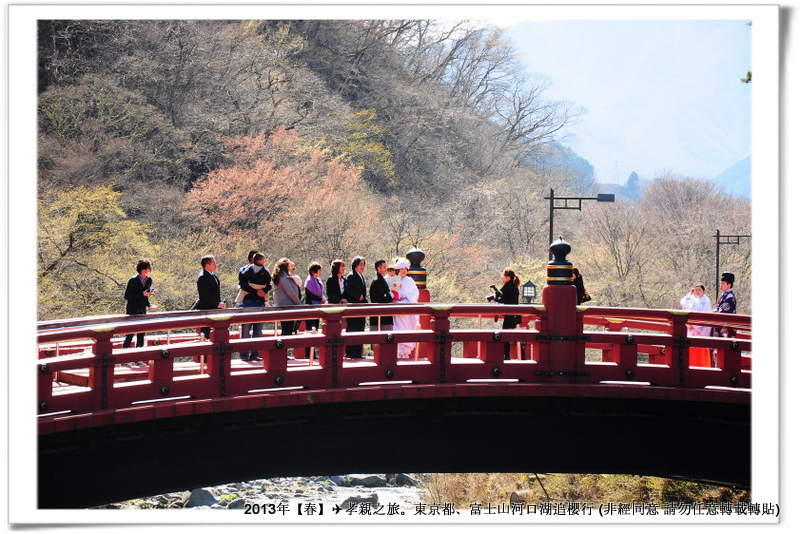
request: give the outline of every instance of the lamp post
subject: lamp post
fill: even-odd
[[[550,187],[550,196],[548,197],[550,205],[550,215],[549,244],[553,244],[553,230],[554,210],[559,209],[576,209],[580,211],[582,207],[582,201],[587,200],[602,202],[615,202],[615,194],[599,194],[595,197],[555,197],[554,190]],[[549,254],[549,260],[553,260],[553,255],[551,251]],[[555,201],[563,201],[563,204],[556,205]],[[577,201],[577,205],[570,204],[570,201]]]
[[[716,299],[719,299],[719,282],[720,274],[719,270],[720,246],[726,244],[736,245],[740,244],[740,238],[750,238],[752,235],[721,235],[719,229],[716,229],[716,276],[715,280],[716,292]]]
[[[522,294],[523,298],[525,298],[527,303],[529,304],[536,299],[537,289],[537,285],[529,279],[529,280],[522,285]]]

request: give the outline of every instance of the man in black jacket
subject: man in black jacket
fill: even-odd
[[[378,303],[389,304],[393,303],[393,297],[385,277],[387,270],[386,260],[379,260],[375,262],[376,277],[370,286],[369,295],[369,300],[373,303]],[[370,330],[392,330],[393,322],[392,316],[384,316],[380,317],[370,317]]]
[[[244,273],[253,265],[253,259],[254,255],[259,252],[256,250],[251,250],[248,255],[248,263],[240,268],[238,272],[239,290],[236,298],[234,307],[238,308],[242,307],[243,299],[246,293],[243,288],[246,287],[246,281],[244,277]]]
[[[201,265],[203,268],[197,279],[198,299],[195,304],[194,309],[206,310],[209,309],[220,309],[226,307],[226,303],[221,300],[220,282],[214,273],[216,270],[217,266],[214,256],[208,255],[201,258]],[[210,327],[203,327],[200,332],[206,335],[206,339],[210,339]]]
[[[150,261],[145,259],[139,259],[136,266],[137,275],[132,276],[127,283],[124,295],[126,302],[126,314],[131,315],[146,314],[148,309],[155,310],[156,306],[150,305],[149,296],[155,293],[155,289],[152,288],[152,280],[150,277],[152,270],[152,265]],[[130,348],[132,344],[134,334],[127,334],[123,342],[123,348]],[[136,348],[140,348],[144,346],[145,333],[138,333],[137,336]]]
[[[265,307],[268,292],[271,288],[271,275],[265,267],[265,256],[259,252],[255,252],[252,257],[252,263],[244,272],[240,273],[239,282],[240,287],[245,293],[242,304],[244,308]],[[263,323],[242,324],[242,339],[262,337]],[[258,351],[241,352],[240,357],[242,361],[259,361]]]
[[[352,272],[346,277],[345,292],[345,297],[349,304],[363,304],[368,303],[367,294],[367,289],[363,274],[366,265],[364,257],[356,256],[352,262]],[[359,317],[357,318],[347,318],[346,332],[364,331],[366,324],[366,317]],[[352,358],[363,358],[363,345],[347,345],[345,351],[345,356]]]

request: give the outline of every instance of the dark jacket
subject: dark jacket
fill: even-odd
[[[367,290],[366,283],[358,273],[352,272],[346,277],[345,292],[343,296],[349,303],[356,304],[363,304],[368,302]]]
[[[578,275],[572,284],[576,286],[577,294],[577,305],[579,305],[592,299],[587,293],[586,293],[582,277],[581,275]]]
[[[503,304],[519,304],[519,288],[511,281],[504,284],[500,290],[496,292],[496,302]],[[522,323],[521,316],[517,315],[504,316],[502,328],[505,329],[512,329]]]
[[[736,314],[736,299],[731,289],[727,289],[719,298],[715,308],[713,311],[717,313],[723,313]],[[712,337],[736,337],[736,331],[734,328],[726,327],[715,327],[712,332]]]
[[[369,299],[374,304],[389,304],[393,303],[393,297],[386,281],[384,277],[378,274],[371,284],[369,291]],[[390,316],[384,316],[380,317],[370,317],[370,325],[373,326],[381,325],[390,327],[393,323],[393,318]]]
[[[129,279],[127,283],[124,295],[126,302],[126,314],[145,314],[150,305],[149,298],[143,295],[145,291],[149,290],[152,285],[152,280],[149,276],[143,284],[140,277],[138,273]]]
[[[369,300],[373,303],[386,303],[388,304],[393,303],[393,297],[384,276],[377,275],[374,281],[371,283],[369,293]]]
[[[202,269],[197,279],[198,299],[193,309],[217,309],[221,301],[220,285],[216,276],[204,269]]]
[[[330,276],[326,281],[326,291],[327,295],[328,303],[333,304],[339,304],[343,298],[347,297],[340,291],[337,277]],[[344,281],[345,291],[347,290],[347,284],[346,280]]]
[[[263,290],[266,295],[271,289],[271,276],[267,269],[263,266],[256,272],[256,265],[252,263],[239,277],[239,282],[240,288],[245,292],[244,301],[254,301],[264,303],[267,297],[260,297],[258,294],[258,289],[253,288],[250,284],[265,285]]]

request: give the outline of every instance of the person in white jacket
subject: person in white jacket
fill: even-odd
[[[710,300],[705,296],[705,286],[698,284],[689,291],[680,301],[683,310],[701,312],[712,312]],[[711,327],[688,325],[688,335],[693,336],[711,336]]]
[[[419,295],[419,291],[415,283],[407,274],[410,265],[407,260],[402,260],[393,265],[401,277],[397,292],[396,303],[411,304],[418,302]],[[415,330],[419,320],[417,315],[398,315],[393,317],[393,330]],[[408,358],[416,345],[415,343],[398,343],[398,357],[403,358]]]

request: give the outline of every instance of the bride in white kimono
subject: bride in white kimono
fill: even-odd
[[[394,303],[418,303],[419,291],[415,283],[407,274],[410,264],[405,260],[401,260],[394,265],[400,276],[400,283],[397,290],[397,297]],[[419,318],[415,315],[396,315],[393,319],[393,330],[416,330]],[[398,357],[403,358],[407,358],[413,350],[416,344],[414,343],[398,343]]]

